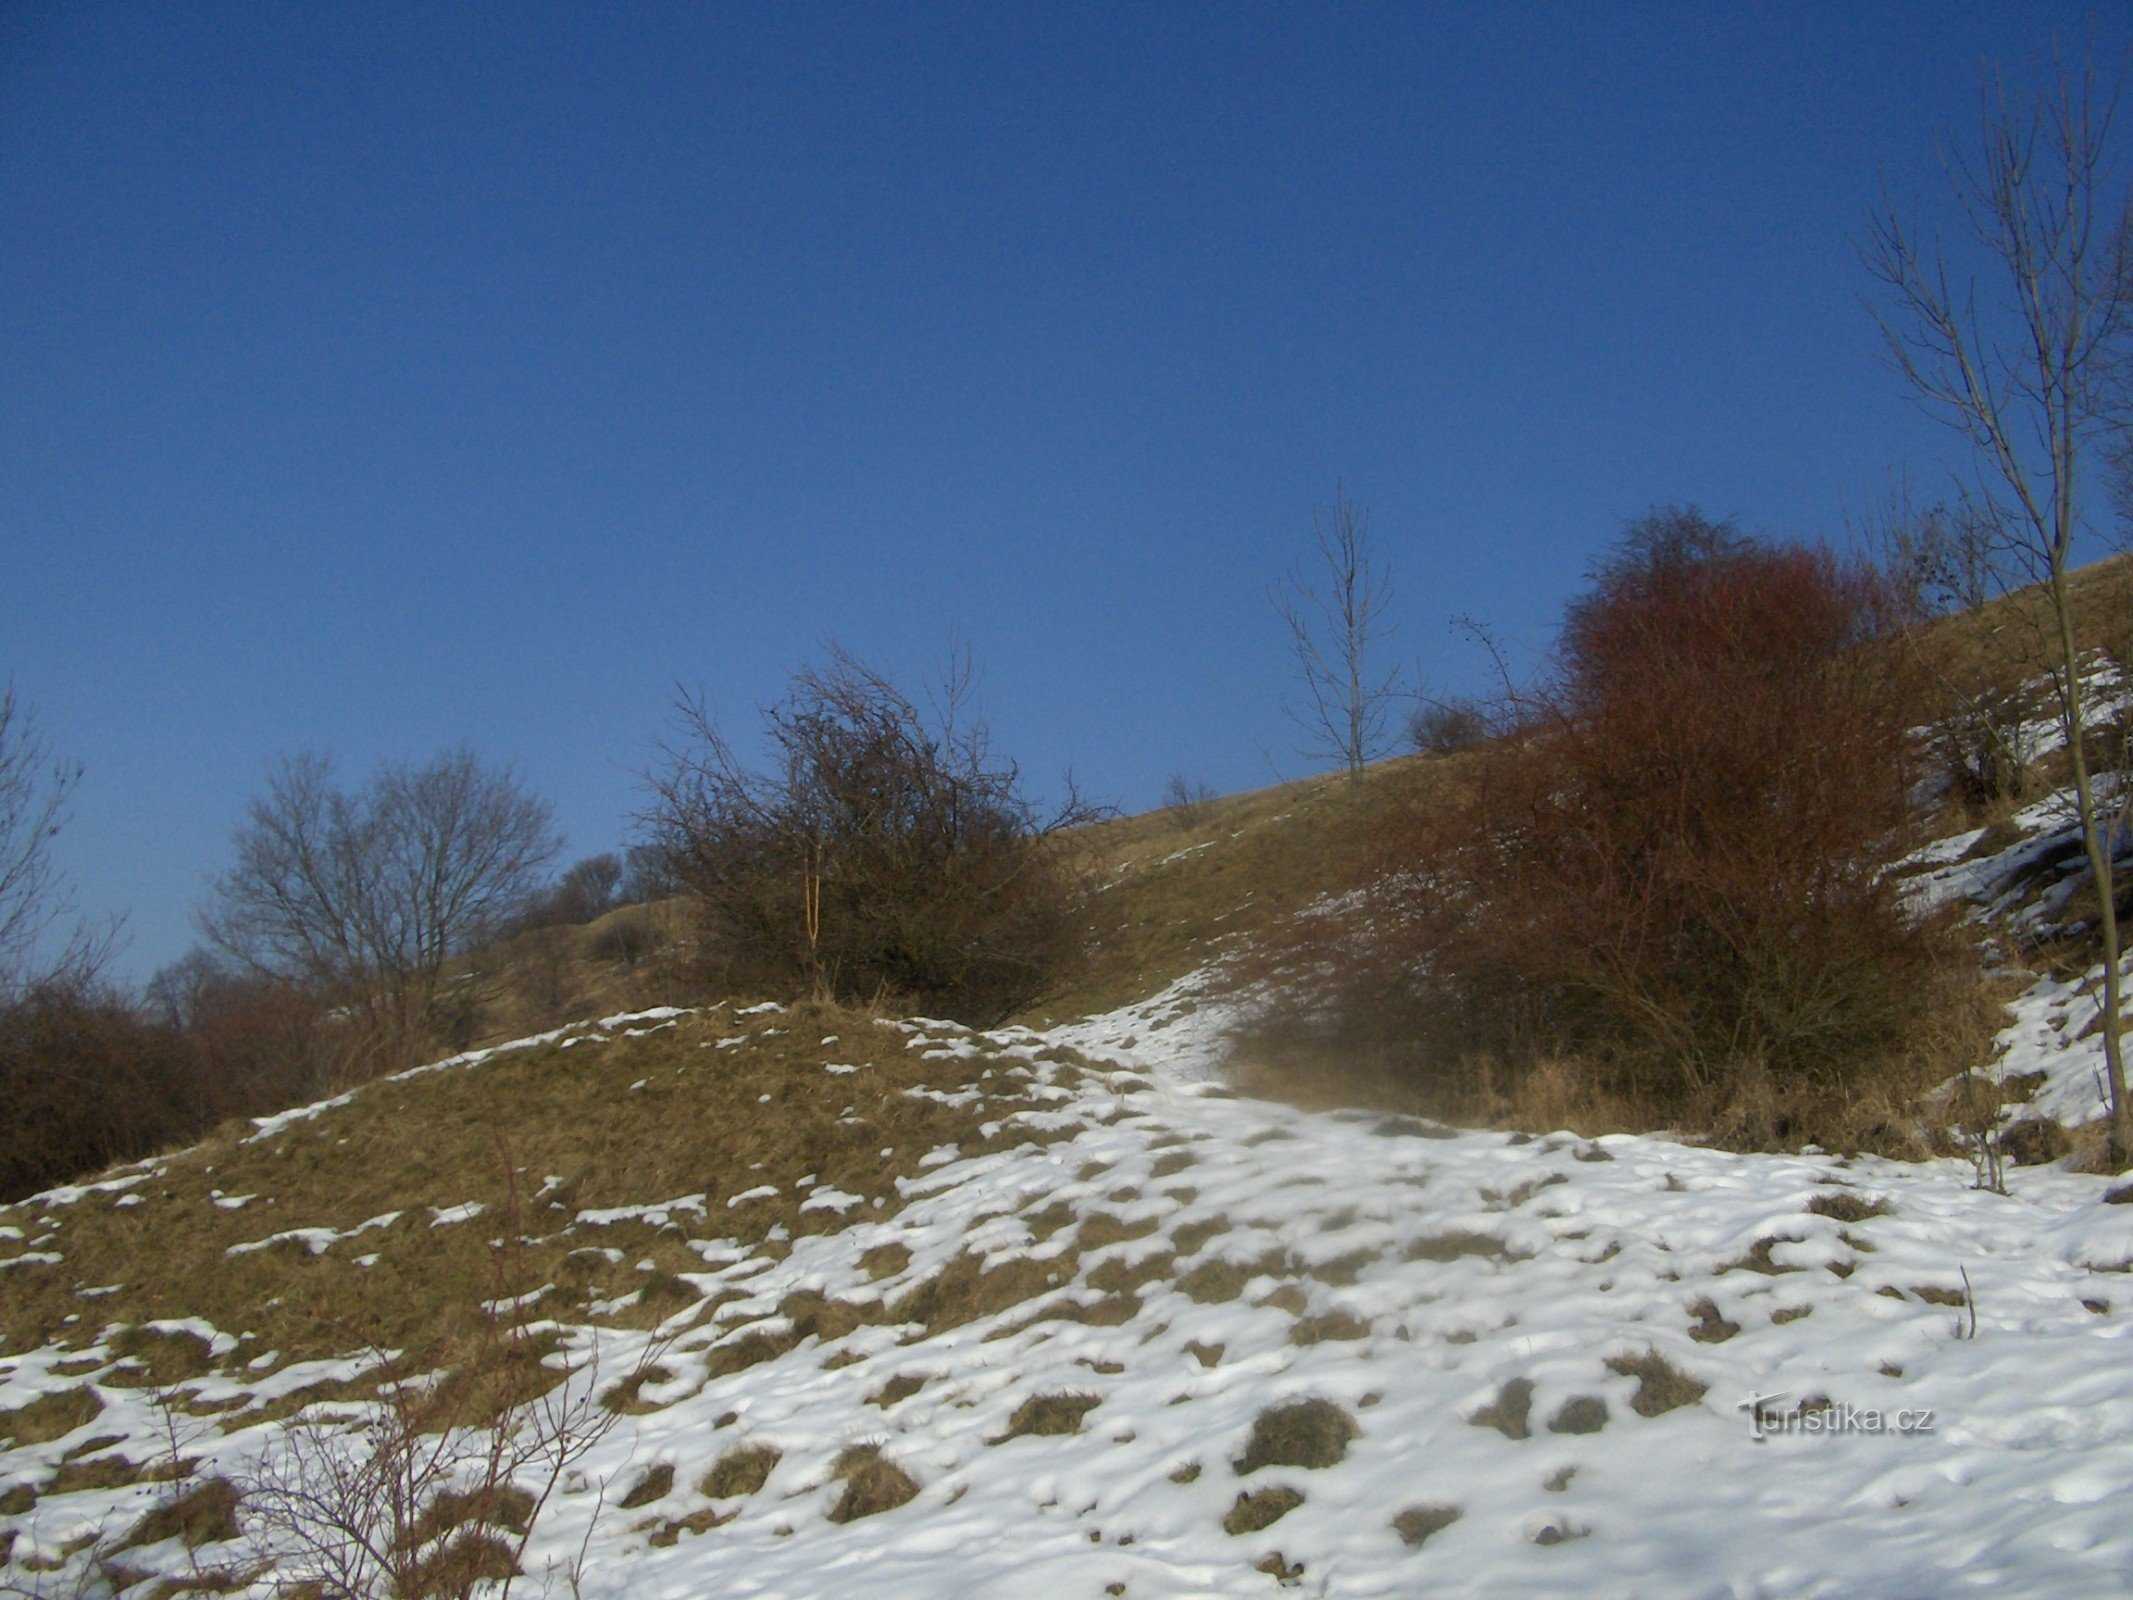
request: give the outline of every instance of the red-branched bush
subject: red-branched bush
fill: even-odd
[[[1734,1120],[1748,1136],[1769,1137],[1790,1103],[1847,1092],[1859,1075],[1895,1053],[1938,989],[1943,939],[1906,917],[1889,870],[1907,840],[1910,697],[1886,650],[1872,648],[1889,615],[1874,575],[1823,552],[1728,541],[1695,552],[1636,550],[1607,569],[1568,616],[1554,668],[1506,733],[1473,755],[1461,782],[1430,785],[1379,828],[1369,880],[1348,915],[1318,919],[1316,978],[1316,1015],[1360,1031],[1448,1114],[1479,1112],[1480,1064],[1497,1099],[1534,1065],[1570,1063],[1607,1097],[1655,1119]]]

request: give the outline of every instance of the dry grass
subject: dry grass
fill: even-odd
[[[1300,1491],[1284,1486],[1275,1486],[1251,1492],[1241,1492],[1223,1521],[1224,1531],[1234,1537],[1259,1532],[1275,1523],[1306,1499]]]
[[[1418,1549],[1431,1537],[1459,1520],[1463,1513],[1460,1507],[1446,1505],[1419,1505],[1404,1509],[1394,1517],[1392,1526],[1405,1545]]]
[[[165,1383],[205,1370],[206,1348],[194,1337],[145,1330],[154,1320],[192,1315],[250,1335],[219,1364],[232,1371],[269,1349],[287,1361],[402,1348],[409,1361],[451,1366],[485,1331],[479,1304],[497,1295],[499,1219],[515,1213],[529,1242],[513,1269],[531,1285],[550,1284],[573,1306],[629,1297],[598,1320],[644,1327],[691,1303],[686,1273],[702,1269],[691,1238],[724,1236],[761,1249],[775,1229],[795,1237],[842,1226],[833,1210],[801,1211],[803,1175],[863,1198],[870,1220],[890,1219],[904,1204],[897,1186],[931,1150],[955,1143],[967,1154],[1038,1138],[1007,1123],[988,1138],[981,1127],[1025,1104],[1022,1079],[981,1058],[925,1060],[895,1031],[854,1013],[808,1006],[737,1021],[720,1009],[643,1036],[510,1051],[479,1065],[372,1083],[346,1103],[257,1140],[238,1127],[150,1165],[127,1194],[93,1193],[68,1206],[25,1202],[0,1211],[31,1240],[56,1231],[61,1262],[12,1267],[0,1314],[0,1353],[51,1344],[83,1349],[96,1334],[77,1313],[80,1287],[124,1285],[100,1299],[98,1325],[120,1325],[104,1381]],[[53,1437],[93,1415],[94,1396],[82,1388],[0,1419],[0,1435]],[[702,1209],[594,1225],[579,1212],[702,1194]],[[345,1234],[316,1253],[302,1243],[230,1251],[299,1227]],[[826,1337],[872,1313],[861,1307],[814,1307],[812,1329]],[[921,1085],[947,1091],[979,1087],[984,1098],[961,1107],[903,1092]],[[436,1214],[472,1203],[484,1208],[473,1220],[436,1225]],[[779,1193],[729,1208],[728,1198],[765,1185]],[[599,1247],[656,1267],[609,1266]],[[259,1197],[238,1209],[214,1205],[214,1194]],[[826,1062],[860,1066],[849,1076],[823,1072]],[[935,1285],[939,1316],[957,1296]]]
[[[1325,1400],[1313,1399],[1266,1409],[1257,1415],[1245,1452],[1234,1465],[1240,1476],[1267,1466],[1290,1466],[1311,1469],[1329,1468],[1344,1459],[1347,1447],[1359,1432],[1353,1417],[1341,1408]]]
[[[1517,1378],[1507,1382],[1492,1402],[1467,1417],[1469,1424],[1494,1428],[1510,1439],[1521,1440],[1531,1436],[1529,1423],[1534,1386],[1529,1379]]]
[[[700,1482],[699,1492],[711,1499],[726,1499],[756,1494],[761,1490],[781,1457],[781,1451],[763,1442],[735,1446],[722,1454]]]
[[[48,1392],[14,1410],[0,1412],[0,1438],[16,1446],[47,1443],[62,1437],[94,1420],[103,1411],[103,1402],[88,1385],[79,1385],[72,1388]]]
[[[1035,1395],[1024,1400],[1010,1418],[1006,1431],[991,1443],[1002,1444],[1016,1437],[1069,1435],[1080,1433],[1085,1416],[1102,1402],[1100,1396],[1076,1391]]]
[[[844,1490],[828,1514],[830,1521],[841,1524],[889,1511],[906,1504],[918,1494],[920,1486],[910,1474],[880,1453],[879,1446],[863,1445],[844,1450],[833,1467],[833,1475],[844,1482]]]
[[[1655,1350],[1632,1356],[1616,1356],[1606,1363],[1611,1371],[1638,1379],[1638,1388],[1631,1401],[1632,1409],[1645,1418],[1656,1417],[1672,1410],[1699,1402],[1709,1387],[1677,1369]]]
[[[133,1525],[115,1549],[122,1551],[174,1538],[180,1539],[189,1551],[206,1544],[233,1541],[239,1536],[238,1514],[241,1498],[237,1487],[222,1477],[211,1477],[189,1488],[184,1494],[151,1510]]]

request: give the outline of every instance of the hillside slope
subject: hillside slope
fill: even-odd
[[[580,1384],[632,1374],[617,1423],[561,1488],[526,1553],[535,1584],[584,1552],[585,1595],[1260,1595],[1287,1581],[1326,1594],[1946,1594],[1972,1586],[2037,1597],[2101,1593],[2133,1566],[2121,1497],[2133,1489],[2133,1206],[2107,1204],[2104,1181],[2025,1167],[2010,1198],[1975,1191],[1967,1166],[1726,1155],[1650,1139],[1460,1133],[1411,1119],[1305,1114],[1233,1097],[1209,1080],[1200,1012],[1171,999],[1056,1034],[782,1012],[638,1017],[438,1068],[5,1214],[0,1487],[11,1582],[55,1595],[97,1556],[138,1594],[236,1585],[263,1553],[229,1522],[154,1521],[153,1509],[213,1481],[250,1485],[285,1444],[295,1401],[363,1397],[381,1341],[355,1339],[358,1307],[387,1308],[423,1283],[433,1325],[487,1293],[480,1268],[506,1197],[465,1118],[506,1140],[532,1193],[520,1225],[540,1266],[537,1317]],[[686,1162],[732,1149],[737,1094],[791,1095],[817,1141],[766,1147],[760,1164]],[[446,1131],[409,1193],[365,1192],[383,1103],[396,1123]],[[561,1125],[537,1106],[544,1083],[570,1105],[613,1104],[615,1120]],[[312,1414],[318,1435],[360,1450],[361,1407]],[[894,1465],[849,1521],[855,1459]],[[1092,1036],[1131,1030],[1146,1047],[1101,1065]],[[1763,1396],[1765,1428],[1735,1408]]]
[[[375,1460],[414,1395],[469,1396],[452,1415],[478,1446],[499,1376],[532,1364],[583,1436],[525,1539],[517,1590],[588,1596],[1321,1595],[2084,1596],[2124,1590],[2133,1544],[2121,1507],[2133,1486],[2133,1185],[2041,1164],[2011,1167],[2005,1196],[1977,1189],[1969,1162],[1730,1154],[1651,1136],[1463,1131],[1363,1110],[1312,1112],[1238,1096],[1222,1077],[1234,997],[1215,972],[1239,938],[1346,882],[1344,786],[1318,780],[1095,830],[1102,941],[1088,970],[1040,1016],[992,1031],[815,1006],[653,1007],[481,1049],[0,1210],[0,1591],[48,1597],[290,1592],[318,1551],[272,1500],[297,1463]],[[2078,1124],[2096,1112],[2094,1002],[2060,798],[2045,792],[1988,817],[1955,808],[1906,875],[1921,902],[1967,905],[2017,1000],[1994,1072],[2030,1098],[2007,1113]],[[478,1451],[458,1458],[392,1547],[440,1553],[479,1518]],[[2100,634],[2133,575],[2123,562],[2086,578]],[[2006,610],[1936,635],[1951,674]],[[1374,774],[1377,784],[1438,782],[1446,764],[1410,760]],[[408,1593],[454,1592],[437,1564]]]

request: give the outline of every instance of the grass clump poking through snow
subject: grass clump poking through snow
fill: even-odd
[[[1595,1396],[1577,1396],[1566,1402],[1548,1423],[1549,1430],[1554,1433],[1569,1435],[1584,1435],[1598,1433],[1606,1426],[1609,1414],[1605,1401]]]
[[[1476,1426],[1493,1427],[1510,1439],[1522,1440],[1530,1436],[1529,1420],[1534,1387],[1530,1380],[1519,1378],[1507,1382],[1493,1401],[1470,1416],[1467,1421]]]
[[[904,1506],[918,1494],[920,1485],[910,1474],[881,1454],[879,1446],[867,1445],[849,1448],[838,1457],[832,1474],[844,1482],[845,1489],[828,1515],[830,1521],[841,1524]]]
[[[1223,1521],[1224,1531],[1233,1537],[1258,1532],[1272,1525],[1306,1499],[1301,1492],[1285,1486],[1276,1486],[1249,1493],[1240,1493]]]
[[[0,1412],[0,1439],[16,1445],[44,1444],[63,1437],[97,1417],[103,1411],[103,1401],[86,1385],[45,1394],[12,1411]]]
[[[1360,1433],[1355,1421],[1346,1411],[1328,1401],[1313,1399],[1263,1410],[1256,1418],[1244,1455],[1234,1464],[1240,1476],[1267,1466],[1288,1466],[1312,1469],[1329,1468],[1344,1459],[1349,1442]]]
[[[1709,1387],[1676,1368],[1656,1351],[1647,1351],[1635,1356],[1617,1356],[1606,1362],[1609,1369],[1621,1375],[1638,1378],[1639,1386],[1631,1402],[1632,1408],[1641,1416],[1652,1418],[1682,1407],[1697,1404]]]
[[[760,1491],[781,1458],[781,1451],[762,1442],[736,1446],[722,1454],[699,1483],[699,1492],[711,1499],[726,1499],[752,1495]]]
[[[158,1543],[173,1538],[180,1539],[188,1550],[236,1539],[240,1535],[237,1516],[241,1498],[239,1490],[226,1479],[213,1476],[178,1497],[154,1508],[135,1523],[119,1546],[121,1550]]]
[[[1028,1435],[1047,1436],[1068,1435],[1080,1432],[1085,1415],[1101,1403],[1101,1397],[1093,1394],[1068,1392],[1035,1395],[1023,1401],[1011,1417],[1005,1432],[992,1443],[1002,1444],[1014,1438]]]
[[[1810,1213],[1831,1218],[1847,1224],[1856,1223],[1887,1214],[1890,1208],[1883,1200],[1866,1198],[1841,1190],[1815,1195],[1810,1201],[1807,1208]]]
[[[645,1471],[618,1503],[622,1509],[637,1509],[662,1499],[671,1491],[675,1477],[675,1469],[671,1463],[659,1463]]]
[[[1445,1505],[1419,1505],[1404,1509],[1393,1518],[1392,1526],[1403,1542],[1411,1548],[1419,1548],[1431,1537],[1460,1519],[1463,1513],[1460,1507]]]

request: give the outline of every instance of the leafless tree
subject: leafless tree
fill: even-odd
[[[34,717],[10,685],[0,691],[0,1004],[16,998],[40,977],[89,971],[96,965],[101,943],[85,928],[79,928],[35,970],[40,943],[69,912],[71,904],[49,848],[66,821],[68,803],[81,774],[80,765],[52,760],[35,726]]]
[[[1400,670],[1378,671],[1372,649],[1393,631],[1387,617],[1393,594],[1390,573],[1377,561],[1369,538],[1369,514],[1338,489],[1331,509],[1314,509],[1314,552],[1298,560],[1270,595],[1287,631],[1301,693],[1284,707],[1306,736],[1306,754],[1337,760],[1352,779],[1390,747],[1390,711],[1402,694]]]
[[[1980,461],[1981,503],[2007,552],[2047,591],[2052,617],[2047,656],[2067,745],[2080,834],[2100,906],[2104,996],[2103,1035],[2115,1151],[2133,1154],[2133,1118],[2122,1062],[2120,944],[2112,863],[2115,825],[2092,778],[2085,742],[2093,714],[2072,616],[2069,576],[2077,537],[2088,527],[2081,500],[2089,453],[2122,425],[2124,357],[2133,303],[2126,189],[2113,170],[2111,132],[2115,101],[2086,73],[2065,72],[2027,108],[2016,107],[1995,79],[1982,96],[1979,156],[1950,164],[1964,223],[1985,267],[1982,282],[1960,275],[1933,238],[1886,207],[1872,218],[1865,259],[1890,294],[1891,310],[1878,316],[1896,367],[1926,406],[1965,438]]]
[[[1951,611],[1978,610],[2006,588],[2009,575],[2005,543],[1990,512],[1969,494],[1958,494],[1952,504],[1942,499],[1921,505],[1905,478],[1898,478],[1882,498],[1869,506],[1853,531],[1886,575],[1894,598],[1905,615],[1923,618]]]
[[[546,803],[527,792],[511,769],[486,767],[463,746],[417,767],[389,764],[360,792],[337,787],[328,758],[307,753],[284,761],[233,837],[236,864],[215,880],[200,920],[206,938],[249,970],[303,981],[332,995],[362,1020],[382,1051],[399,1056],[418,1042],[433,1016],[447,963],[520,906],[560,847]]]

